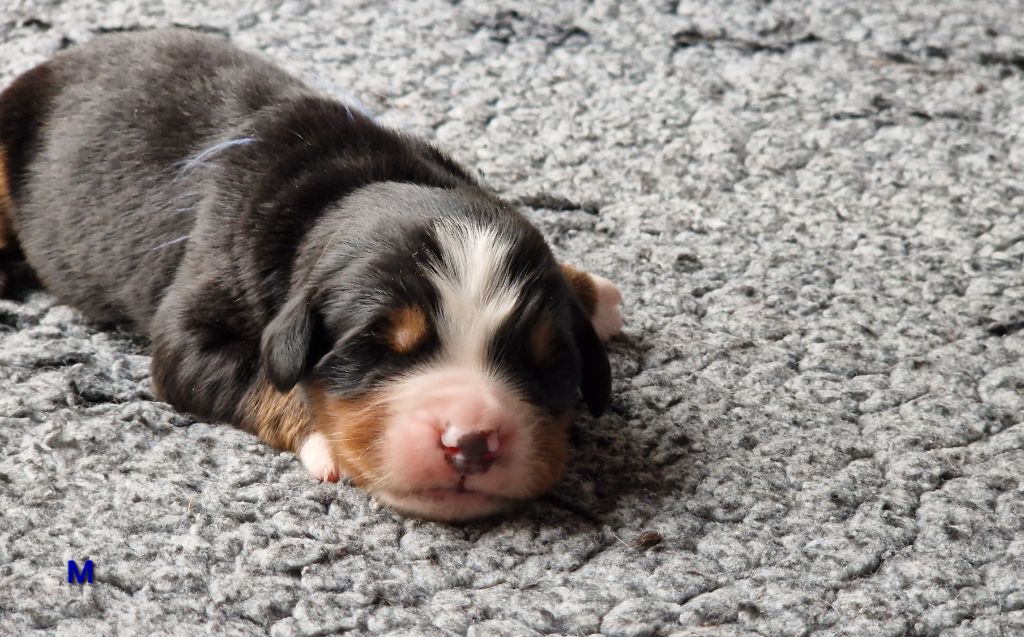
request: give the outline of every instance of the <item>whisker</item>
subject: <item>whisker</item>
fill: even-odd
[[[392,472],[387,472],[387,473],[377,477],[367,486],[367,490],[370,491],[374,490],[383,485],[393,477],[394,473]]]
[[[155,251],[174,244],[180,243],[189,239],[189,235],[184,235],[177,238],[163,243],[151,249],[151,251]]]
[[[256,137],[244,137],[236,139],[229,140],[215,144],[201,151],[189,159],[182,162],[174,181],[177,181],[190,171],[213,156],[230,148],[237,146],[249,144],[259,141]]]
[[[358,456],[358,460],[363,460],[366,456],[372,452],[374,452],[383,447],[383,440],[379,441],[367,446],[364,450],[363,453]]]

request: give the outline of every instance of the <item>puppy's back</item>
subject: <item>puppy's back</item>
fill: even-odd
[[[220,38],[176,29],[101,37],[59,55],[21,76],[0,95],[0,237],[14,235],[44,285],[61,299],[102,320],[125,321],[144,328],[172,279],[198,211],[212,193],[201,162],[188,162],[206,148],[244,134],[247,121],[264,106],[310,92],[301,83],[258,56],[242,52]]]

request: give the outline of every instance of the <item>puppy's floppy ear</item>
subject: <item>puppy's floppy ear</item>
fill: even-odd
[[[606,410],[610,397],[611,389],[611,373],[609,361],[604,347],[597,335],[590,320],[578,302],[572,302],[571,307],[574,338],[581,362],[581,374],[580,389],[589,411],[596,418]]]
[[[264,330],[261,339],[261,362],[269,378],[279,391],[287,392],[330,350],[330,344],[319,313],[313,306],[310,295],[303,293],[293,293],[288,301]]]

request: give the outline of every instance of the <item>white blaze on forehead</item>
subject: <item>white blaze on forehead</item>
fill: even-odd
[[[498,330],[515,309],[521,294],[521,284],[513,280],[508,266],[513,246],[510,239],[501,235],[496,229],[467,222],[448,219],[439,221],[435,227],[440,248],[440,258],[427,266],[427,273],[439,294],[438,332],[446,361],[483,370],[489,367],[487,351]]]

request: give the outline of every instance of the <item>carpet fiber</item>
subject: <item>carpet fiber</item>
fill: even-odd
[[[12,0],[0,16],[0,82],[97,32],[176,24],[224,33],[334,94],[354,93],[384,121],[434,139],[521,207],[547,234],[558,256],[616,280],[626,296],[627,329],[610,348],[615,379],[611,413],[575,425],[575,459],[556,492],[505,519],[459,527],[398,518],[350,486],[314,483],[296,461],[229,427],[191,422],[151,397],[145,342],[94,324],[40,292],[0,303],[0,633],[309,635],[339,632],[498,635],[1008,635],[1024,633],[1024,24],[1015,2],[628,2],[218,2],[203,10],[182,2]],[[67,559],[94,561],[96,584],[67,585]]]

